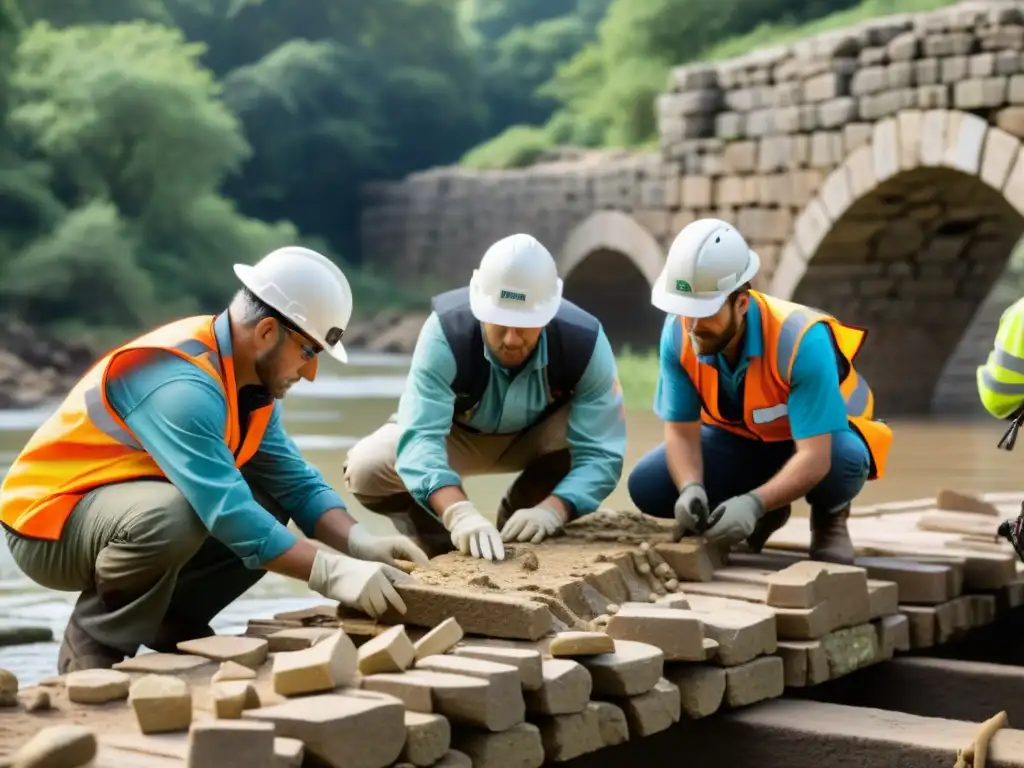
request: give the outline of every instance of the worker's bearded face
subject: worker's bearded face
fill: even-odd
[[[255,360],[255,370],[258,378],[263,387],[267,389],[274,398],[279,399],[283,398],[291,386],[299,380],[300,376],[296,365],[288,365],[288,333],[282,328],[274,345],[257,353]]]
[[[725,350],[741,331],[749,301],[749,294],[731,295],[716,314],[710,317],[697,319],[687,318],[686,325],[693,348],[700,355],[715,355]]]
[[[515,328],[483,323],[483,329],[484,339],[491,354],[504,368],[515,368],[526,362],[536,349],[543,331],[543,327],[535,328]]]

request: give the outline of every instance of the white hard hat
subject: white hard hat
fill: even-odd
[[[722,307],[729,295],[753,278],[759,270],[760,259],[757,253],[750,249],[745,239],[733,226],[719,219],[705,218],[694,221],[682,229],[671,245],[665,265],[652,290],[652,304],[664,312],[690,318],[704,318],[712,316]]]
[[[350,320],[353,307],[353,298],[350,285],[340,268],[324,255],[305,247],[287,246],[270,252],[254,265],[234,264],[234,272],[246,288],[340,361],[347,362],[347,353],[340,340]]]
[[[559,308],[563,291],[563,282],[558,276],[555,261],[550,252],[535,238],[526,234],[515,234],[497,241],[486,252],[471,279],[469,288],[471,312],[481,322],[510,327],[543,327],[553,319]]]

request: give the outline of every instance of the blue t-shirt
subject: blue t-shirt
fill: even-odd
[[[108,401],[167,477],[181,491],[211,535],[227,546],[248,568],[257,569],[295,545],[298,537],[255,500],[225,441],[224,428],[228,415],[226,402],[220,387],[198,366],[170,352],[157,352],[147,361],[108,381],[106,389]],[[345,508],[339,494],[327,484],[319,471],[305,460],[282,426],[281,401],[277,401],[257,453],[245,464],[245,471],[288,512],[305,535],[312,536],[319,517],[330,508]],[[230,339],[219,338],[219,343],[230,353]]]
[[[804,334],[792,367],[788,411],[791,432],[794,440],[849,430],[845,401],[840,390],[837,354],[830,331],[824,323],[817,323]],[[678,316],[669,314],[664,325],[659,348],[660,370],[653,411],[665,422],[692,422],[700,419],[701,401],[695,386],[681,364],[682,326]],[[700,357],[701,362],[714,366],[718,370],[719,386],[719,410],[725,419],[737,421],[742,419],[745,375],[751,358],[760,356],[765,352],[759,305],[752,300],[748,306],[742,350],[736,366],[732,368],[721,354]]]

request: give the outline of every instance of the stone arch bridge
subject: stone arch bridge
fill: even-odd
[[[966,332],[1000,275],[1024,227],[1024,2],[962,2],[931,13],[883,18],[854,28],[712,64],[677,67],[656,104],[661,140],[659,153],[594,152],[514,171],[478,172],[445,167],[366,187],[362,220],[364,260],[390,268],[406,281],[434,281],[441,287],[465,284],[484,249],[494,240],[520,230],[535,234],[557,254],[568,297],[599,315],[616,345],[652,346],[664,317],[649,306],[650,288],[674,234],[695,217],[714,215],[736,224],[760,254],[765,265],[757,286],[775,295],[819,307],[871,332],[857,364],[874,386],[882,414],[913,414],[974,402],[973,366],[985,357],[991,336],[981,343]],[[999,315],[989,302],[987,321]]]

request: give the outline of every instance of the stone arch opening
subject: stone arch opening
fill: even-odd
[[[650,285],[631,259],[626,255],[610,249],[603,249],[590,253],[565,279],[564,296],[597,317],[602,323],[613,349],[617,352],[627,349],[638,352],[656,348],[665,316],[650,303]]]
[[[870,381],[876,397],[877,416],[932,413],[937,384],[971,322],[1005,268],[1009,255],[1024,231],[1024,162],[1017,139],[992,127],[977,116],[956,112],[941,112],[891,118],[875,126],[871,144],[854,152],[828,179],[800,217],[771,284],[772,294],[823,309],[847,323],[869,329],[867,341],[857,360],[858,370]]]
[[[617,352],[627,348],[638,352],[656,348],[665,316],[650,304],[650,288],[661,270],[665,258],[657,241],[629,215],[618,211],[599,211],[588,217],[571,232],[560,254],[559,269],[565,283],[564,296],[597,317],[602,323],[613,347]]]

